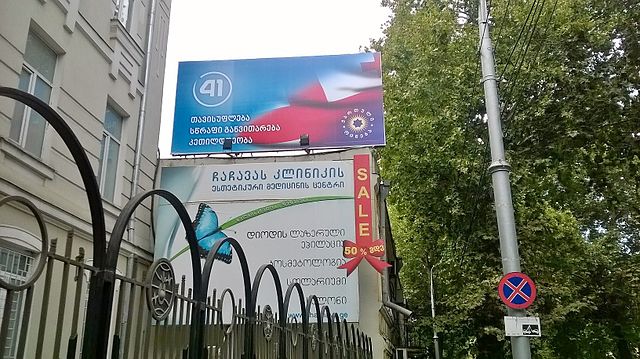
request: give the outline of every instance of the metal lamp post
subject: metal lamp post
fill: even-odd
[[[480,36],[480,49],[482,73],[482,82],[484,86],[487,121],[492,162],[489,168],[492,178],[495,208],[500,242],[500,251],[502,259],[503,274],[521,271],[519,253],[516,233],[514,213],[509,176],[511,168],[505,157],[497,81],[495,73],[494,52],[490,36],[490,27],[486,0],[480,0],[478,10],[478,21]],[[511,343],[512,354],[514,359],[531,359],[530,343],[528,337],[520,336],[511,336]],[[524,317],[526,314],[522,309],[508,309],[510,316]]]
[[[432,317],[434,321],[433,326],[433,339],[434,343],[435,359],[440,359],[439,337],[438,337],[436,324],[435,321],[435,309],[434,294],[433,275],[433,271],[437,264],[431,266],[430,275],[430,287],[431,309]]]

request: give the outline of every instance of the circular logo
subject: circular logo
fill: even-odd
[[[230,79],[226,74],[219,72],[209,72],[200,76],[193,84],[193,95],[195,100],[200,104],[206,107],[216,107],[221,105],[227,101],[231,95],[232,91],[232,83]]]
[[[371,112],[361,108],[355,108],[348,111],[343,116],[341,122],[343,135],[352,139],[363,139],[372,134],[375,120]]]

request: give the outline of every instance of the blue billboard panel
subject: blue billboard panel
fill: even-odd
[[[171,154],[175,155],[287,150],[305,148],[342,148],[385,145],[382,99],[381,62],[379,53],[362,53],[358,54],[306,57],[188,62],[179,63]],[[228,145],[224,149],[225,138]]]

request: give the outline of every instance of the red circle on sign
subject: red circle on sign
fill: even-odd
[[[536,297],[537,290],[533,280],[525,274],[520,272],[512,272],[505,275],[501,280],[498,287],[498,292],[501,300],[509,307],[513,309],[524,309],[528,307],[532,304]],[[515,278],[522,280],[518,284],[514,284],[509,280]],[[519,303],[513,302],[519,297],[525,302]],[[508,288],[511,292],[508,296],[504,291]],[[525,293],[527,285],[529,288],[529,294]]]

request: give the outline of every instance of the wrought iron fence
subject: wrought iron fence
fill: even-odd
[[[78,358],[304,358],[372,358],[372,342],[352,323],[343,322],[313,295],[306,298],[299,283],[293,283],[283,291],[276,268],[269,264],[261,266],[251,281],[247,261],[242,248],[234,238],[226,238],[215,245],[202,265],[193,228],[188,213],[177,197],[165,190],[151,190],[137,195],[125,205],[115,224],[108,243],[106,239],[104,212],[96,179],[83,148],[69,127],[59,115],[44,102],[19,90],[0,87],[0,96],[10,97],[29,106],[43,116],[60,135],[72,154],[83,180],[91,213],[93,262],[86,261],[84,248],[80,247],[73,253],[74,232],[70,231],[64,242],[64,254],[58,254],[57,240],[49,241],[43,216],[33,203],[22,197],[11,196],[0,199],[0,207],[9,204],[26,207],[34,216],[40,229],[42,248],[36,265],[31,265],[31,276],[20,281],[0,279],[0,286],[6,292],[0,330],[0,349],[5,348],[8,338],[17,342],[11,355],[16,358]],[[121,242],[129,220],[140,203],[151,196],[160,196],[173,206],[183,225],[190,248],[193,288],[187,288],[184,277],[177,283],[171,263],[164,258],[151,263],[134,256],[130,273],[125,276],[116,270]],[[243,299],[237,298],[231,290],[225,290],[219,294],[208,289],[217,251],[224,243],[229,243],[236,253],[241,268],[244,288]],[[263,274],[273,277],[277,297],[277,308],[256,306]],[[292,297],[300,304],[300,321],[288,315]],[[16,300],[19,296],[22,313],[20,320],[16,315]]]

